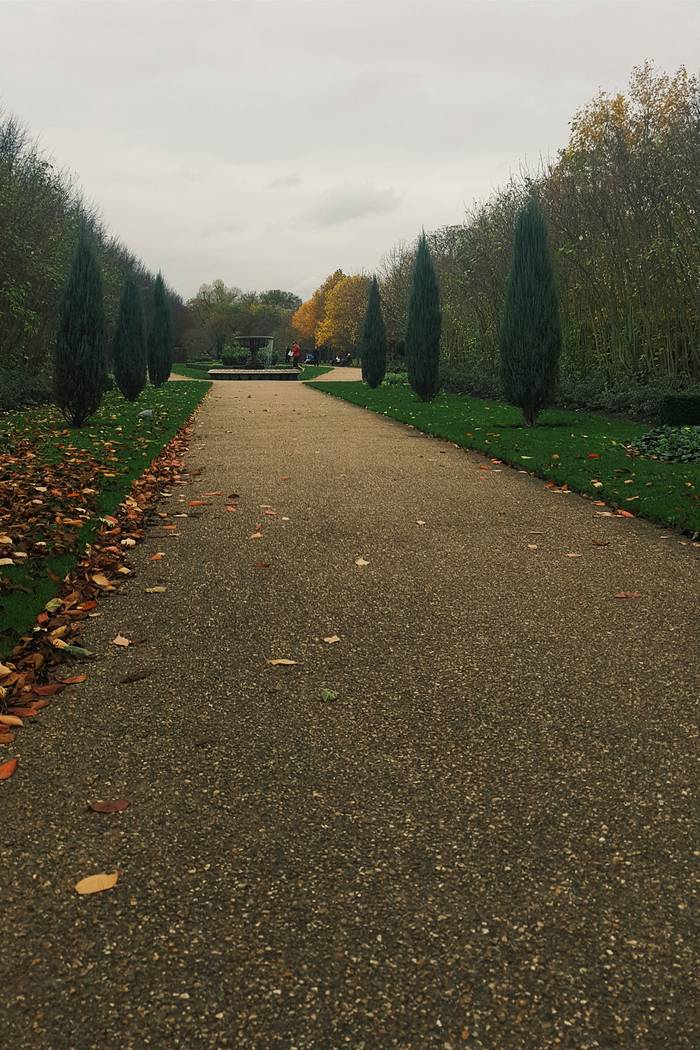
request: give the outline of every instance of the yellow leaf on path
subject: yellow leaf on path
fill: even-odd
[[[12,669],[4,664],[0,663],[0,677],[3,677],[13,673]]]
[[[298,662],[294,660],[283,658],[275,658],[273,659],[267,659],[267,663],[273,666],[294,666],[298,664]]]
[[[122,647],[128,647],[131,643],[129,639],[119,633],[112,641],[112,644]]]
[[[151,556],[150,560],[153,561],[157,561],[162,559],[166,556],[164,552],[158,552]]]
[[[563,555],[566,557],[569,558],[578,558],[582,556],[580,553],[573,552],[570,552]]]
[[[341,641],[340,637],[337,635],[333,635],[322,638],[325,643],[330,645],[335,644]]]
[[[419,526],[424,526],[426,523],[426,521],[419,519],[415,523]]]
[[[258,531],[252,534],[251,533],[250,539],[253,540],[257,540],[263,538],[263,533]]]
[[[111,873],[101,873],[86,877],[79,881],[74,887],[76,892],[81,895],[86,895],[101,892],[112,888],[118,883],[118,871]]]
[[[536,550],[538,549],[538,545],[534,544],[529,544],[527,545],[529,550]]]
[[[158,585],[160,586],[156,586],[150,587],[145,588],[145,592],[150,594],[157,593],[164,593],[167,591],[167,587]]]
[[[355,564],[359,567],[363,567],[369,564],[369,560],[360,557],[355,560]]]
[[[110,581],[103,573],[97,573],[92,576],[92,580],[97,586],[102,587],[110,587],[111,585]]]

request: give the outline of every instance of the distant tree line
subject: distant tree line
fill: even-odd
[[[291,322],[292,313],[301,305],[301,299],[294,293],[277,289],[260,292],[246,292],[234,286],[228,286],[219,278],[210,284],[203,284],[195,296],[187,302],[188,326],[183,335],[183,342],[188,359],[220,359],[225,350],[235,345],[239,337],[269,336],[273,338],[277,352],[295,339],[295,332]]]
[[[17,400],[21,400],[24,389],[33,392],[42,376],[49,382],[63,296],[81,228],[89,235],[102,278],[106,363],[111,366],[111,355],[123,286],[128,276],[138,284],[145,314],[146,331],[151,329],[156,277],[145,268],[141,261],[107,230],[95,208],[86,201],[73,176],[56,166],[16,118],[0,111],[0,396],[11,387]],[[188,315],[180,296],[166,288],[175,344],[179,343]]]

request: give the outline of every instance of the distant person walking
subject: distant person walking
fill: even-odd
[[[291,349],[293,363],[294,367],[300,368],[301,363],[301,348],[296,340]]]
[[[293,359],[291,346],[287,345],[285,352],[285,357],[289,365],[293,365]]]

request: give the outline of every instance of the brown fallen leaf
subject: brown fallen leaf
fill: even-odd
[[[153,594],[156,593],[165,593],[168,587],[160,585],[145,588],[145,593]]]
[[[322,638],[326,644],[332,645],[337,643],[341,641],[341,638],[337,635],[333,635]]]
[[[626,518],[634,518],[634,513],[621,509],[615,510],[615,516]]]
[[[14,742],[15,736],[13,733],[0,731],[0,745],[8,745]]]
[[[188,500],[188,507],[200,507],[209,505],[205,500],[199,499]]]
[[[360,557],[355,560],[355,565],[362,568],[370,564],[369,560]]]
[[[158,561],[162,559],[166,556],[164,552],[158,552],[154,554],[153,554],[150,559],[152,561]]]
[[[271,665],[276,667],[281,666],[294,666],[298,664],[298,661],[293,660],[284,658],[274,658],[272,659],[267,659],[266,662]]]
[[[0,765],[0,781],[8,780],[14,775],[19,763],[19,758],[13,758]]]
[[[290,476],[284,475],[286,476],[281,476],[281,480],[286,481],[286,480],[290,480]]]
[[[594,537],[591,541],[594,545],[601,546],[606,546],[610,545],[611,541],[610,540],[602,539]]]
[[[254,564],[254,568],[259,569],[265,569],[269,568],[271,563],[259,561]]]
[[[424,526],[426,523],[426,521],[419,519],[417,519],[416,524],[419,526]]]
[[[614,597],[621,600],[641,598],[642,596],[641,592],[635,591],[622,591],[615,593]]]
[[[237,511],[237,506],[233,505],[227,505],[225,509],[226,509],[227,512],[232,513],[236,513]]]
[[[539,549],[537,544],[528,544],[527,547],[530,550],[537,550]]]
[[[208,497],[223,496],[224,494],[223,490],[219,490],[217,491],[211,492],[207,492],[203,493],[203,497]]]
[[[32,691],[35,695],[45,697],[55,695],[60,692],[65,688],[65,683],[57,683],[59,682],[42,685],[34,685]]]
[[[95,800],[89,800],[87,804],[89,808],[95,812],[107,814],[122,812],[127,809],[130,804],[129,800],[125,799],[118,799],[113,801]]]
[[[265,512],[264,512],[266,516],[275,517],[277,516],[277,512],[273,510],[265,510]]]
[[[112,644],[125,648],[131,645],[131,641],[120,633],[112,640]]]
[[[565,557],[570,558],[579,558],[583,556],[579,553],[575,552],[569,552],[564,554]]]
[[[104,574],[100,573],[97,573],[92,576],[92,580],[98,587],[105,588],[112,586],[108,578]]]
[[[263,538],[263,533],[258,531],[251,534],[249,538],[252,540],[258,540]]]
[[[118,883],[118,871],[111,873],[101,873],[86,877],[80,880],[74,887],[76,892],[81,895],[87,895],[111,889]]]
[[[0,726],[8,726],[21,727],[23,723],[21,718],[15,715],[4,714],[0,714]]]

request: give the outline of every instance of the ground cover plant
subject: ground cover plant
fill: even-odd
[[[700,462],[700,426],[687,426],[683,427],[661,426],[644,435],[635,445],[635,449],[643,456],[671,462]]]
[[[559,409],[544,410],[535,429],[522,426],[522,415],[516,408],[496,402],[456,395],[440,394],[432,403],[421,402],[407,386],[383,386],[373,391],[361,383],[316,383],[314,388],[411,425],[420,430],[540,476],[553,486],[568,488],[590,497],[600,505],[598,512],[643,517],[693,532],[700,531],[700,463],[672,463],[644,458],[628,451],[643,438],[648,428],[641,424]]]
[[[0,656],[8,655],[18,635],[29,627],[56,593],[64,576],[75,564],[81,551],[96,533],[105,515],[111,515],[139,476],[188,419],[208,389],[203,383],[179,382],[145,390],[136,404],[125,401],[117,391],[108,393],[96,415],[80,431],[69,428],[54,405],[0,416]]]

